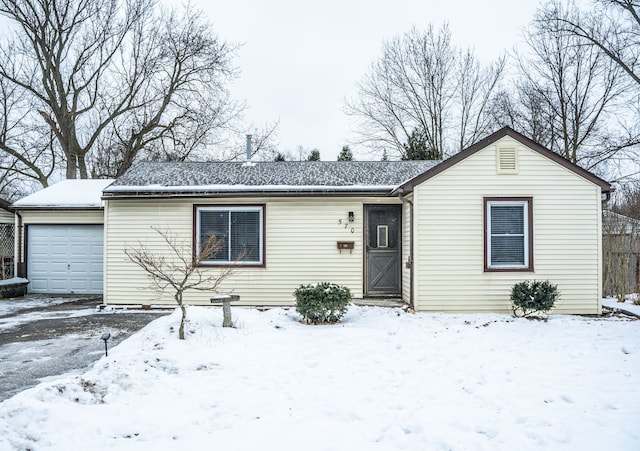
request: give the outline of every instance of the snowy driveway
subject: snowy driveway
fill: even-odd
[[[104,342],[99,338],[105,331],[110,333],[109,347],[114,346],[149,322],[166,312],[133,312],[129,311],[103,312],[97,311],[96,306],[101,303],[100,297],[54,297],[42,295],[30,295],[23,298],[11,299],[0,299],[0,402],[27,388],[35,385],[45,378],[70,372],[84,370],[104,354]]]

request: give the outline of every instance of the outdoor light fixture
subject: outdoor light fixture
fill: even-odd
[[[105,334],[104,332],[100,338],[104,341],[105,347],[105,356],[108,356],[107,342],[111,336],[110,333],[106,332]]]
[[[354,212],[353,211],[349,211],[348,214],[348,218],[349,222],[354,222],[355,218]]]

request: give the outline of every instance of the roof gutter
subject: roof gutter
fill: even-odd
[[[90,210],[94,210],[98,211],[104,209],[104,206],[62,206],[58,205],[44,206],[29,206],[13,205],[12,207],[15,212],[33,210],[31,211],[44,210],[52,211],[50,210],[61,211],[67,211]]]
[[[278,191],[263,190],[245,191],[191,191],[169,192],[165,191],[149,192],[133,192],[129,191],[117,192],[109,192],[103,193],[102,200],[148,199],[189,198],[199,197],[231,198],[254,197],[258,196],[265,197],[308,197],[327,196],[346,197],[363,196],[388,197],[391,195],[388,189],[361,191],[335,190],[328,189],[322,191],[300,190]]]

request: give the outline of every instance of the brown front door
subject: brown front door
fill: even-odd
[[[365,237],[366,241],[365,264],[365,296],[400,296],[401,290],[401,205],[365,205]]]

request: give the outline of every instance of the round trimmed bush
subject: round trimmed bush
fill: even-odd
[[[315,284],[302,285],[293,292],[296,298],[296,311],[302,315],[303,321],[310,324],[335,323],[341,319],[348,309],[348,305],[351,301],[352,297],[349,289],[343,286],[326,282],[322,282]]]
[[[538,312],[546,313],[554,306],[560,295],[557,285],[553,284],[549,280],[541,281],[532,280],[534,281],[525,281],[517,283],[512,287],[511,293],[512,309],[515,316],[521,316],[525,317]]]

